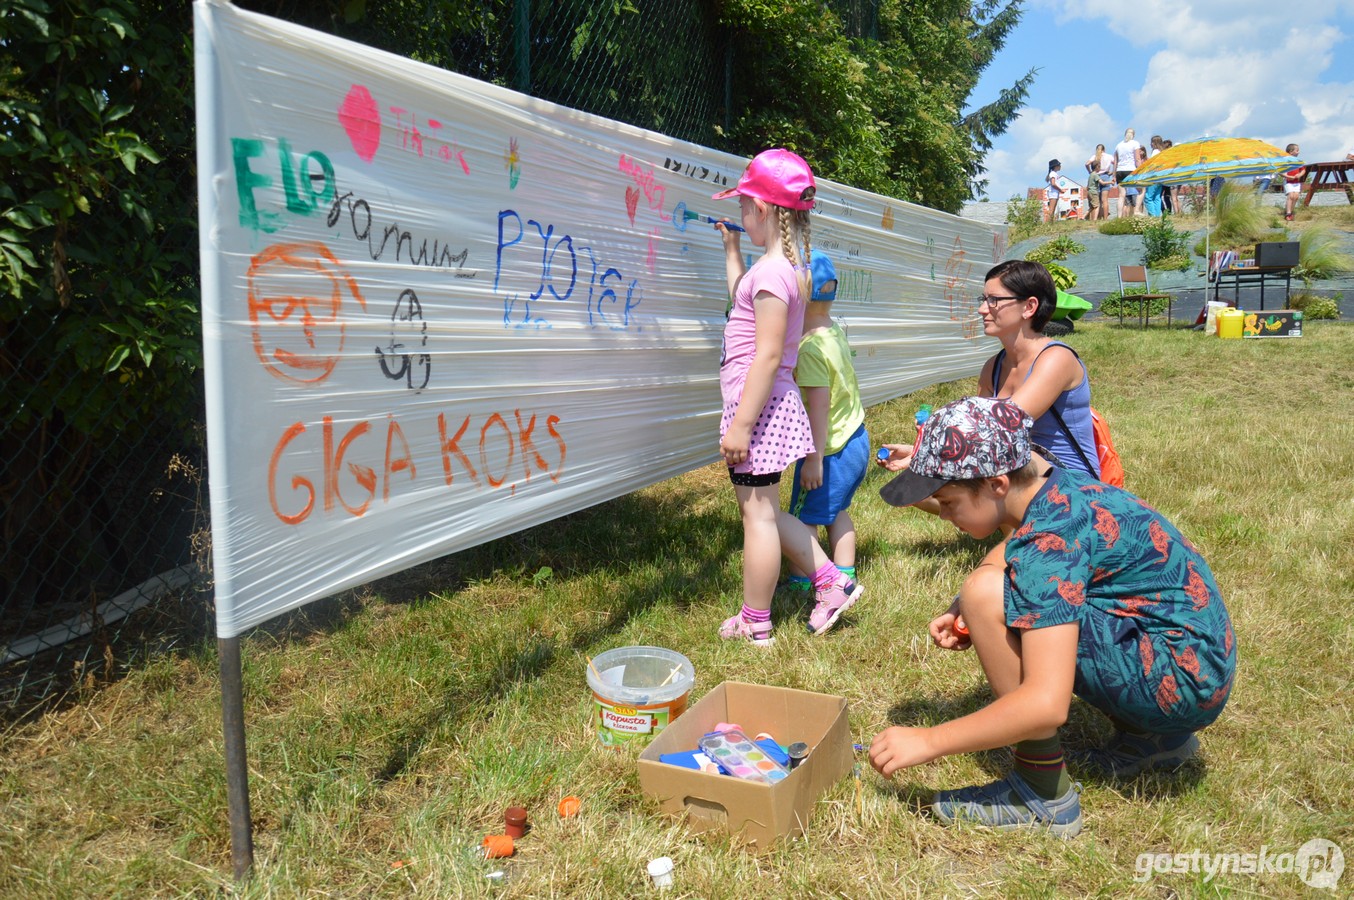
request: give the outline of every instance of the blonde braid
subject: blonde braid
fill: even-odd
[[[777,223],[780,235],[782,249],[785,256],[789,262],[797,268],[800,264],[797,251],[794,245],[791,218],[791,212],[788,208],[777,206]]]
[[[797,214],[800,221],[804,251],[805,265],[811,265],[812,256],[811,241],[811,216],[809,211],[802,211]]]

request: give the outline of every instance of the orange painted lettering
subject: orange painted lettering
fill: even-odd
[[[446,485],[451,485],[454,480],[452,469],[452,454],[458,460],[473,480],[479,485],[479,480],[477,472],[469,459],[458,445],[468,427],[471,418],[467,415],[453,438],[447,441],[445,415],[439,412],[438,417],[438,426],[441,445],[441,453]]]
[[[343,467],[346,452],[353,441],[370,430],[370,423],[364,420],[349,430],[340,441],[330,464],[329,448],[332,442],[332,417],[325,416],[324,420],[327,472],[326,483],[332,485],[333,492],[339,503],[351,514],[359,517],[364,514],[375,494],[376,478],[374,470],[369,467],[353,463],[348,463],[348,468],[357,482],[367,493],[366,499],[357,507],[349,505],[342,497],[339,485],[339,474]]]
[[[287,429],[275,447],[269,463],[268,485],[270,504],[275,515],[285,524],[294,525],[306,519],[313,509],[315,494],[314,486],[309,480],[300,475],[293,476],[290,487],[294,490],[304,489],[307,495],[306,502],[301,512],[289,515],[282,513],[278,505],[276,488],[277,472],[281,456],[290,442],[306,430],[302,422],[296,422]]]
[[[496,412],[489,417],[481,429],[479,447],[481,465],[485,472],[486,480],[491,487],[498,487],[502,485],[507,476],[507,471],[511,468],[513,456],[515,451],[512,434],[502,415]],[[503,476],[496,479],[490,474],[487,450],[486,446],[488,431],[495,423],[502,429],[508,440],[508,451]]]
[[[388,416],[388,423],[383,483],[383,500],[389,502],[391,474],[408,470],[410,482],[416,478],[416,469],[411,455],[409,446],[401,428],[393,416]],[[397,437],[403,450],[402,457],[392,459],[392,447]]]
[[[552,481],[558,483],[560,474],[563,470],[566,453],[566,443],[554,426],[561,422],[560,418],[552,414],[546,419],[547,431],[556,440],[559,450],[560,458],[558,466],[550,475]]]

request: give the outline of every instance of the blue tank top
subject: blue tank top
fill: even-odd
[[[1050,410],[1036,419],[1031,432],[1033,442],[1052,452],[1065,467],[1087,473],[1098,479],[1100,475],[1098,455],[1095,448],[1093,427],[1090,410],[1091,392],[1085,366],[1081,364],[1083,375],[1081,382],[1073,389],[1060,393],[1053,405],[1067,427],[1066,432]],[[1001,380],[1001,369],[1005,355],[1004,348],[995,358],[993,372],[993,397]],[[1076,356],[1076,351],[1063,342],[1051,341],[1040,353],[1052,346],[1064,346]],[[1031,374],[1038,361],[1037,355],[1030,368]],[[1088,468],[1082,457],[1083,453],[1092,466]],[[1067,431],[1076,441],[1074,445]]]

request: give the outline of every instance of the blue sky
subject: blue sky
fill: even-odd
[[[1083,164],[1101,142],[1111,151],[1130,126],[1145,146],[1153,133],[1180,142],[1207,135],[1259,138],[1279,146],[1299,142],[1305,161],[1340,159],[1354,150],[1354,0],[1131,0],[1124,2],[1074,0],[1024,0],[1024,16],[970,97],[975,104],[988,102],[1033,66],[1040,69],[1020,117],[996,143],[986,158],[989,200],[1004,200],[1042,182],[1050,157],[1063,161],[1063,174],[1084,184]]]

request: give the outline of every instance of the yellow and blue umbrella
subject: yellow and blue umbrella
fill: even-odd
[[[1211,179],[1217,177],[1230,178],[1269,174],[1303,165],[1301,160],[1268,143],[1256,139],[1206,137],[1175,145],[1158,153],[1120,181],[1126,185],[1143,185],[1185,183]]]
[[[1175,145],[1156,154],[1119,182],[1128,185],[1182,184],[1199,181],[1210,181],[1215,177],[1230,178],[1271,174],[1304,165],[1299,157],[1290,156],[1278,147],[1256,139],[1205,137]],[[1207,271],[1210,234],[1206,224],[1211,220],[1210,201],[1212,192],[1205,188],[1205,262]]]

